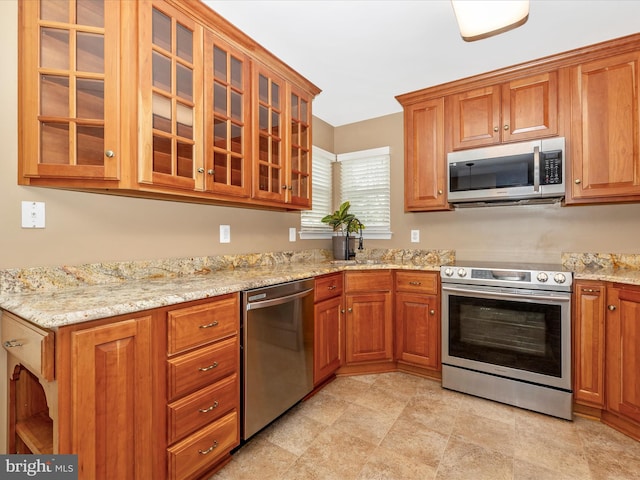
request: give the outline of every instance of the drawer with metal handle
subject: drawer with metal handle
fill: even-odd
[[[2,345],[8,353],[36,375],[48,381],[54,380],[54,333],[40,328],[25,321],[7,312],[2,312],[0,335]]]
[[[168,360],[168,395],[170,400],[180,397],[212,383],[239,370],[239,347],[238,336],[230,338]]]

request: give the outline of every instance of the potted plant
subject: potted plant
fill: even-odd
[[[351,256],[355,256],[355,237],[360,234],[365,227],[355,215],[349,212],[350,206],[350,201],[344,201],[337,210],[321,219],[322,222],[331,226],[334,232],[333,241],[333,254],[335,259],[345,260],[349,260]],[[349,246],[345,245],[348,238]]]

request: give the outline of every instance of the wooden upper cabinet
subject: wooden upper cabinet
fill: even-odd
[[[633,52],[609,57],[580,65],[572,69],[571,80],[571,121],[572,125],[570,151],[572,168],[567,203],[577,203],[593,201],[627,201],[640,199],[640,124],[638,116],[640,107],[639,82],[640,52]]]
[[[19,165],[19,183],[29,185],[34,178],[60,178],[98,180],[118,180],[120,173],[120,111],[118,101],[119,90],[120,28],[120,2],[79,2],[76,7],[73,2],[62,2],[54,0],[19,1],[19,131],[20,160]]]
[[[477,88],[447,97],[447,116],[450,123],[452,149],[456,150],[558,135],[558,76],[556,71],[512,80],[503,84]]]
[[[247,57],[238,50],[208,31],[205,36],[204,66],[205,72],[205,165],[198,171],[205,177],[205,190],[217,193],[246,197],[250,196],[251,176],[251,158],[250,63]]]
[[[201,97],[203,78],[201,45],[203,33],[202,27],[196,24],[193,19],[162,1],[140,2],[139,13],[141,20],[139,52],[140,56],[141,109],[140,116],[140,144],[138,181],[143,184],[163,185],[189,190],[202,189],[204,176],[196,171],[202,166],[201,135],[202,102]]]
[[[444,101],[442,97],[406,106],[404,110],[405,130],[405,211],[447,210],[446,182],[447,180],[444,144]]]
[[[310,208],[312,187],[311,182],[311,156],[312,148],[311,125],[312,121],[311,110],[311,96],[306,92],[291,86],[289,93],[289,100],[288,109],[290,113],[288,146],[289,158],[289,166],[287,178],[287,189],[288,193],[287,202],[302,207]]]

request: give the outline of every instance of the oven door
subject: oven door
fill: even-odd
[[[571,390],[571,361],[570,312],[571,294],[567,292],[549,292],[504,288],[442,284],[442,365],[450,365],[504,377],[567,390]]]

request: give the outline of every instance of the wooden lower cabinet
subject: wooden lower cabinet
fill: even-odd
[[[364,362],[392,362],[394,358],[393,351],[393,316],[392,293],[393,284],[391,271],[376,270],[364,272],[345,272],[346,324],[346,365]]]
[[[396,359],[399,367],[419,367],[428,371],[430,375],[440,376],[441,367],[440,356],[441,342],[440,333],[441,329],[440,320],[439,274],[435,272],[401,272],[397,271],[395,279],[395,291]]]
[[[583,405],[600,408],[604,407],[604,386],[605,320],[606,284],[599,282],[577,280],[574,285],[574,298],[573,351],[573,377],[574,401]]]
[[[319,385],[333,375],[344,363],[344,334],[345,330],[344,321],[345,310],[343,292],[343,276],[342,272],[319,277],[315,279],[314,294],[315,298],[314,313],[314,385]]]
[[[611,286],[607,292],[607,301],[608,307],[606,326],[605,390],[605,402],[606,408],[603,420],[640,440],[640,288],[627,286]]]
[[[157,478],[158,466],[154,467],[156,453],[157,437],[154,433],[154,421],[153,408],[154,400],[152,358],[152,315],[143,315],[94,326],[86,326],[63,328],[58,332],[57,365],[59,388],[59,453],[74,453],[78,455],[78,478],[83,479],[140,479]]]

